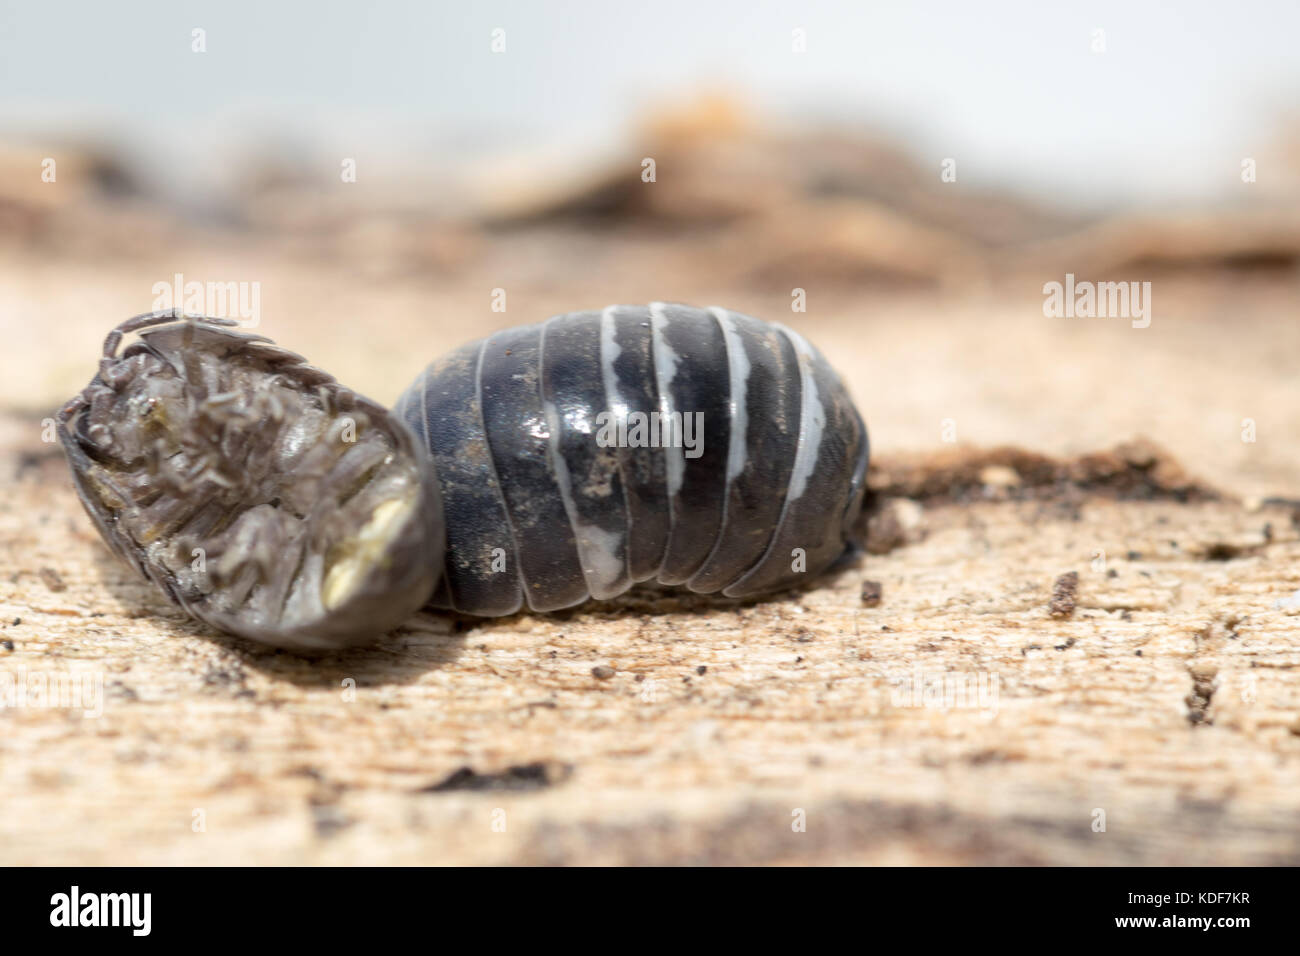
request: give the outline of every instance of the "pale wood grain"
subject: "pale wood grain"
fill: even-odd
[[[1066,509],[1038,500],[928,506],[922,541],[863,561],[804,592],[738,608],[646,595],[567,615],[472,623],[423,614],[374,649],[314,661],[260,650],[190,624],[109,556],[78,507],[56,452],[34,446],[0,506],[1,602],[0,672],[91,670],[106,682],[102,717],[36,707],[0,710],[0,858],[6,863],[827,862],[1300,863],[1300,616],[1273,603],[1300,588],[1300,542],[1289,507],[1248,510],[1235,502],[1117,502],[1094,496]],[[420,792],[466,765],[483,774],[548,761],[550,785],[528,792]],[[979,706],[911,706],[897,682],[914,675],[996,681],[996,697]],[[1070,569],[1080,574],[1076,611],[1064,620],[1048,615],[1053,581]],[[1189,718],[1197,678],[1213,690],[1201,721]],[[882,605],[862,608],[862,580],[882,583]],[[14,476],[21,451],[9,448],[0,466]],[[807,832],[792,832],[792,812],[806,811]],[[194,810],[204,810],[206,832],[191,832]],[[1095,810],[1106,811],[1106,832],[1092,831]],[[597,664],[616,669],[609,680],[592,676]],[[356,681],[355,701],[344,701],[346,679]]]

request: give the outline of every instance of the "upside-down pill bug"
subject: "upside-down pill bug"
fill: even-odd
[[[332,377],[264,338],[232,331],[228,319],[179,318],[170,311],[130,318],[107,337],[97,376],[58,415],[58,429],[80,498],[108,544],[191,615],[217,628],[268,644],[299,649],[323,649],[361,643],[400,623],[423,604],[439,579],[443,548],[439,503],[427,456],[408,431],[381,406],[340,386]],[[123,335],[141,331],[140,339],[117,356]]]
[[[427,367],[389,413],[263,339],[230,331],[221,319],[174,320],[165,312],[131,319],[108,337],[99,375],[60,415],[60,429],[81,497],[107,540],[189,612],[223,630],[284,647],[332,647],[379,635],[423,603],[480,616],[552,610],[616,596],[641,580],[746,598],[790,587],[825,569],[844,552],[859,522],[868,456],[866,428],[838,376],[821,355],[796,332],[731,311],[657,304],[559,315],[541,324],[509,329],[462,347]],[[351,446],[334,436],[342,421],[365,421]],[[121,356],[115,354],[123,333],[155,326]],[[207,572],[192,571],[188,554],[207,553]]]

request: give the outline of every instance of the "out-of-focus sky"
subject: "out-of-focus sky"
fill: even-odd
[[[963,182],[1020,188],[1079,206],[1137,201],[1214,201],[1239,189],[1241,159],[1265,152],[1300,91],[1300,4],[1287,0],[1151,2],[703,2],[699,0],[458,2],[379,0],[366,3],[138,0],[134,2],[0,0],[0,142],[37,142],[70,132],[124,142],[175,190],[217,176],[234,151],[259,140],[359,156],[376,168],[496,151],[599,147],[617,139],[643,110],[703,88],[739,93],[762,114],[782,122],[824,119],[896,136],[926,163],[954,156]],[[194,28],[205,30],[206,53],[191,52]],[[795,28],[806,31],[806,53],[791,51]],[[491,52],[496,28],[505,30],[505,53]],[[1105,52],[1093,52],[1099,30],[1104,31]]]

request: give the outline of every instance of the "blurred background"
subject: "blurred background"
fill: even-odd
[[[14,435],[86,384],[107,329],[192,283],[234,291],[206,311],[236,313],[357,389],[390,403],[428,360],[470,338],[563,311],[659,299],[724,305],[803,329],[839,366],[867,417],[878,454],[939,449],[950,442],[1074,455],[1143,434],[1170,449],[1192,472],[1247,496],[1297,491],[1300,258],[1300,7],[1289,3],[690,3],[480,3],[28,2],[1,1],[0,29],[0,425]],[[1128,318],[1047,315],[1044,284],[1074,282],[1150,282],[1147,327]]]

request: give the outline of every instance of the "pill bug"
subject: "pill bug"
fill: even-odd
[[[335,648],[371,640],[425,604],[480,616],[552,610],[616,596],[642,580],[735,597],[763,595],[809,579],[841,556],[858,526],[868,458],[867,430],[839,378],[822,356],[795,331],[731,311],[656,303],[566,314],[467,344],[429,365],[389,412],[263,338],[232,330],[230,321],[162,312],[130,318],[107,336],[97,376],[57,417],[79,496],[107,542],[186,611],[215,627],[272,645],[300,649]],[[123,336],[141,334],[119,357]]]
[[[229,319],[184,317],[168,311],[140,315],[119,325],[106,339],[97,376],[57,416],[57,431],[69,460],[76,491],[107,543],[187,612],[214,627],[264,643],[306,650],[358,644],[396,625],[420,607],[439,580],[444,539],[437,490],[426,455],[383,407],[348,390],[297,355],[256,336],[232,331]],[[124,334],[141,331],[139,340],[117,355]]]
[[[657,303],[564,314],[538,324],[505,330],[457,349],[426,368],[393,409],[425,443],[435,459],[447,535],[447,566],[433,605],[479,616],[555,610],[593,599],[610,599],[645,580],[734,597],[752,597],[791,586],[823,570],[843,554],[861,507],[869,445],[862,420],[834,370],[798,332],[728,310]],[[699,422],[697,450],[684,448],[693,421]],[[659,446],[648,445],[657,419]]]

